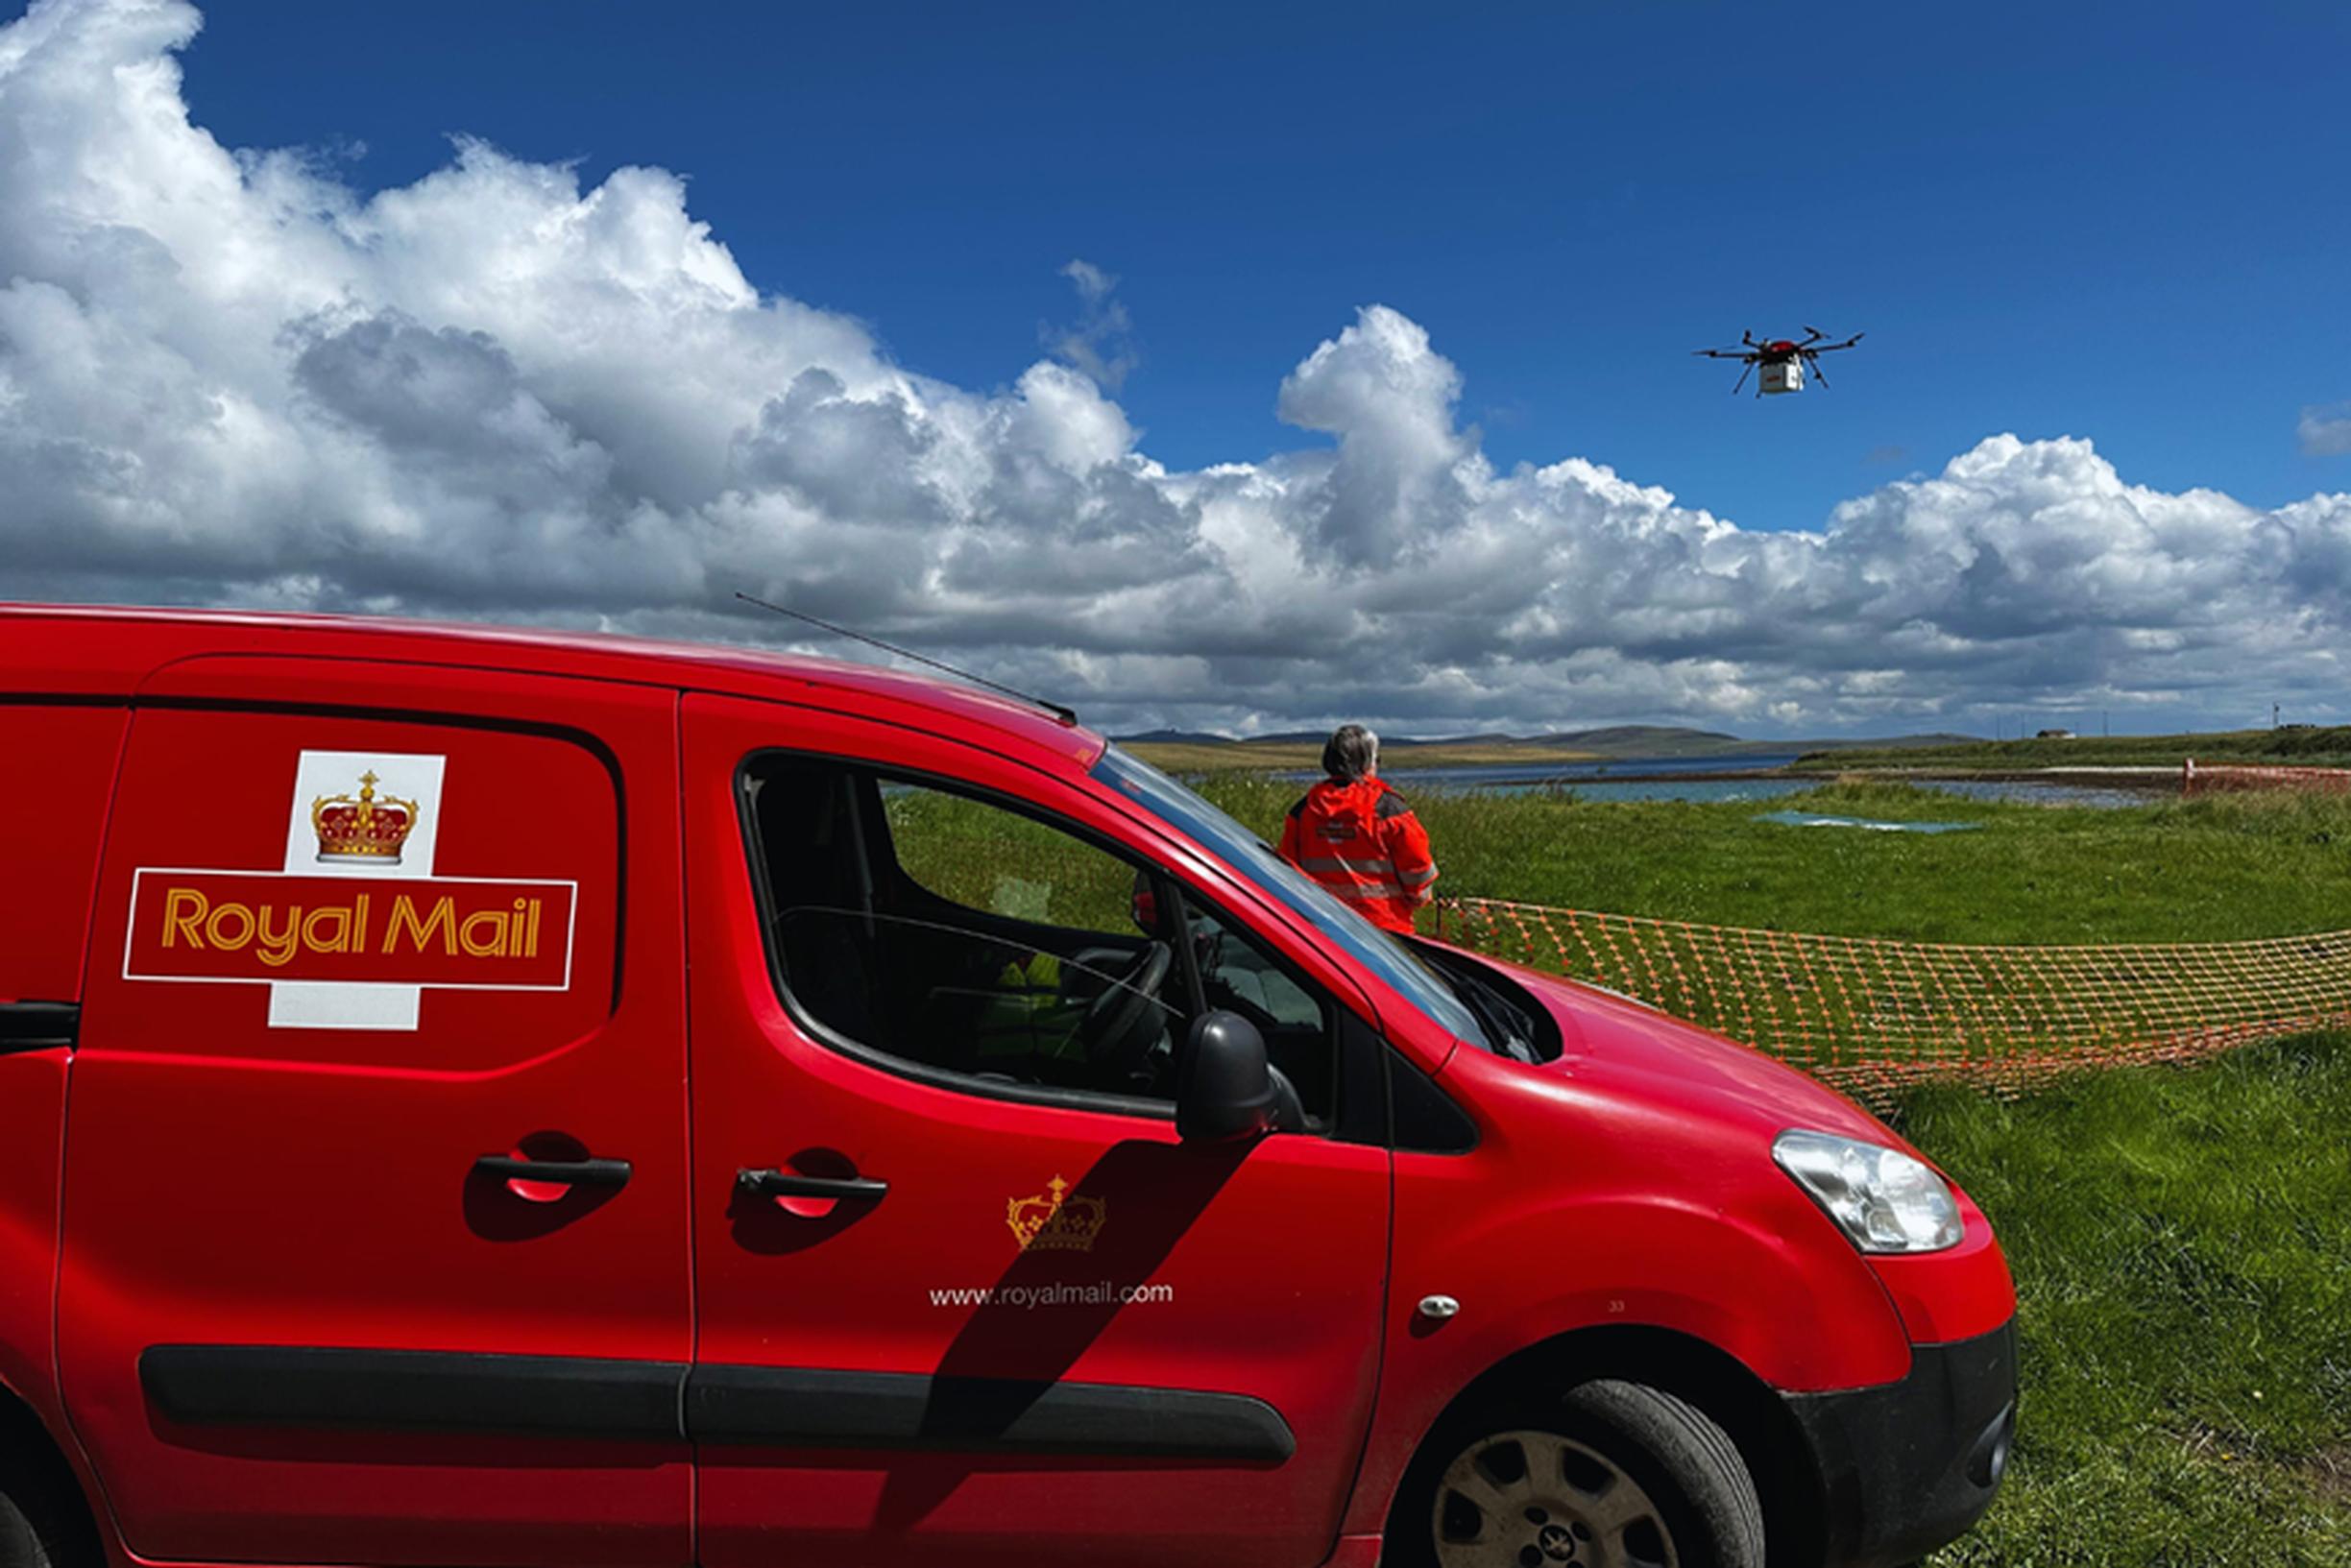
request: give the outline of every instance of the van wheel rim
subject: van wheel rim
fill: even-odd
[[[1680,1568],[1679,1553],[1653,1499],[1614,1460],[1585,1445],[1551,1432],[1515,1431],[1486,1436],[1468,1446],[1447,1467],[1437,1488],[1431,1524],[1440,1568]]]

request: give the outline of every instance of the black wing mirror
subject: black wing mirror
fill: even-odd
[[[1226,1010],[1205,1012],[1191,1027],[1179,1074],[1176,1100],[1176,1124],[1180,1139],[1187,1142],[1215,1143],[1250,1139],[1275,1129],[1280,1122],[1282,1098],[1262,1034],[1248,1020]]]

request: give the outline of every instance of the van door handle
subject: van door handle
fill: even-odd
[[[761,1196],[798,1196],[876,1201],[885,1195],[889,1188],[885,1180],[864,1177],[817,1177],[771,1169],[739,1169],[737,1186]]]
[[[631,1162],[619,1159],[586,1159],[574,1161],[534,1160],[508,1155],[484,1154],[476,1160],[474,1170],[500,1181],[525,1181],[568,1186],[618,1188],[626,1185],[634,1171]]]

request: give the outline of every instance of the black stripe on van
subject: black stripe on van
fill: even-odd
[[[744,1366],[698,1366],[688,1383],[687,1425],[697,1442],[822,1449],[918,1449],[1208,1459],[1278,1465],[1296,1452],[1295,1435],[1277,1411],[1264,1401],[1246,1395],[1113,1385]]]
[[[158,1412],[183,1425],[292,1427],[314,1430],[434,1432],[671,1442],[683,1441],[680,1409],[686,1363],[586,1358],[305,1347],[162,1345],[147,1348],[138,1362],[142,1387]]]
[[[0,1002],[0,1054],[74,1046],[77,1040],[80,1013],[78,1004],[44,1001]]]
[[[390,1432],[427,1432],[816,1449],[938,1450],[1281,1463],[1297,1451],[1293,1431],[1272,1406],[1247,1395],[1112,1385],[876,1373],[580,1358],[304,1347],[158,1345],[139,1358],[141,1384],[158,1411],[175,1424]]]

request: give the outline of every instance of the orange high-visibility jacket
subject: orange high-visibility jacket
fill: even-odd
[[[1394,931],[1412,932],[1414,909],[1430,900],[1437,872],[1426,832],[1403,797],[1376,776],[1346,783],[1321,780],[1288,811],[1278,851],[1321,885],[1377,925]]]

